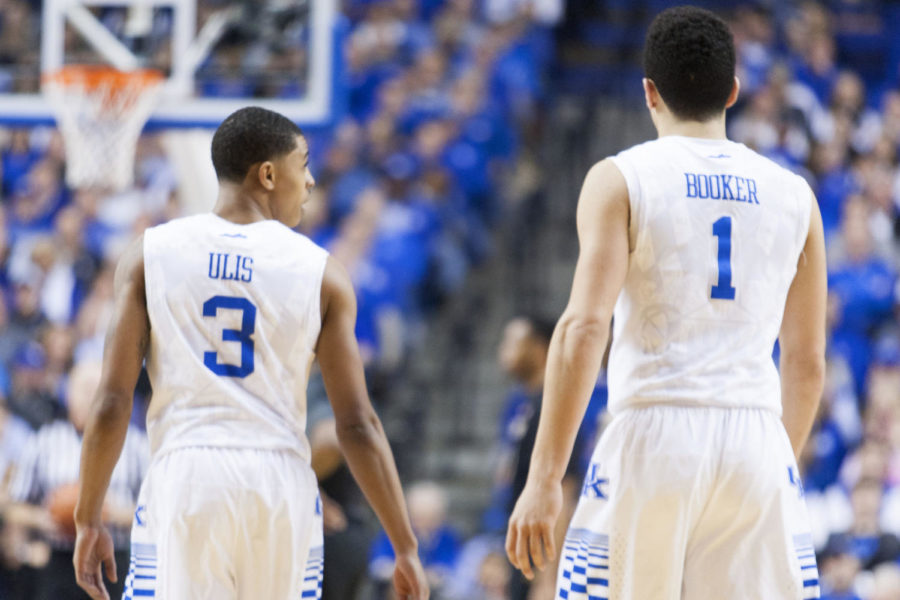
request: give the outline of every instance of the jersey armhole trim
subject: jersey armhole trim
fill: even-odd
[[[310,307],[308,317],[309,323],[317,325],[309,328],[307,344],[310,352],[315,356],[318,338],[321,332],[322,322],[321,298],[324,279],[324,275],[330,255],[325,249],[317,246],[323,256],[316,276],[316,284],[317,293],[312,295],[313,297]]]
[[[629,255],[636,250],[639,230],[639,214],[638,205],[641,197],[640,190],[640,182],[639,177],[630,163],[630,159],[624,157],[620,154],[608,157],[609,158],[625,180],[628,196],[629,213],[628,224]]]
[[[147,259],[153,256],[154,239],[156,235],[154,228],[149,228],[144,231],[143,238],[142,257],[144,269],[144,274],[145,300],[148,320],[150,325],[150,339],[152,344],[154,325],[154,306],[153,297],[157,288],[156,283],[156,277],[154,271],[155,262]],[[145,364],[150,355],[150,351],[145,358]]]
[[[806,180],[798,174],[797,178],[801,181],[804,192],[801,196],[806,198],[805,212],[802,212],[802,227],[799,242],[799,247],[797,255],[798,260],[803,253],[809,236],[813,210],[817,206],[818,200],[812,188]]]

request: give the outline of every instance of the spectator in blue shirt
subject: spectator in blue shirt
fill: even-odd
[[[447,522],[447,499],[445,490],[434,482],[420,482],[411,486],[407,494],[407,498],[412,526],[419,543],[419,554],[433,591],[439,593],[453,569],[461,546],[461,539],[456,529]],[[371,550],[369,567],[370,573],[377,582],[388,583],[393,571],[394,553],[386,534],[382,531],[376,539]],[[387,586],[382,584],[381,594],[385,593]]]
[[[844,256],[831,263],[828,281],[831,298],[836,304],[833,338],[836,351],[850,353],[845,356],[854,373],[858,391],[863,392],[870,349],[869,338],[891,319],[895,300],[894,295],[897,278],[896,270],[888,261],[875,254],[868,221],[869,209],[861,199],[855,199],[844,205],[840,240]]]
[[[841,538],[832,539],[819,558],[820,572],[820,583],[822,591],[821,600],[862,600],[854,591],[855,579],[860,570],[860,562],[853,552],[848,540]]]
[[[882,563],[896,561],[900,556],[900,540],[892,533],[884,531],[880,524],[880,516],[883,494],[883,481],[871,478],[864,478],[856,483],[851,494],[851,505],[853,516],[851,527],[848,531],[830,536],[825,548],[839,546],[846,549],[859,561],[861,568],[870,570]]]

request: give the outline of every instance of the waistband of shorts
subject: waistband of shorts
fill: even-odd
[[[242,445],[206,443],[184,443],[165,446],[151,454],[151,464],[171,455],[182,452],[199,451],[233,452],[238,453],[254,453],[258,452],[289,455],[295,457],[305,464],[310,465],[310,459],[298,448],[287,446],[275,446],[269,447],[254,445]]]
[[[685,401],[650,401],[642,403],[630,401],[629,405],[610,412],[613,417],[623,415],[658,409],[689,410],[700,412],[752,412],[767,413],[781,420],[781,413],[770,406],[760,405],[738,405],[732,406],[720,404],[696,403]]]

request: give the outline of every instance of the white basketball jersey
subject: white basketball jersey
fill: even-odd
[[[147,427],[153,456],[181,447],[196,446],[295,450],[308,460],[311,452],[305,435],[307,382],[321,325],[320,292],[328,253],[305,237],[272,220],[239,226],[211,213],[175,220],[145,231],[144,254],[146,297],[151,329],[147,366],[154,393],[147,414]]]
[[[613,339],[608,372],[611,412],[633,406],[660,403],[737,407],[759,407],[781,412],[780,380],[771,354],[781,326],[785,302],[808,231],[813,194],[804,180],[740,144],[731,141],[667,136],[625,150],[612,159],[626,179],[630,203],[629,262],[625,284],[615,306]]]

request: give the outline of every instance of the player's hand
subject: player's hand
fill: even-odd
[[[399,600],[428,600],[430,593],[428,581],[423,567],[417,554],[413,553],[399,554],[396,558],[393,580],[396,595]]]
[[[113,541],[107,529],[101,525],[76,526],[76,541],[73,562],[78,585],[94,600],[109,600],[109,595],[103,581],[102,568],[105,567],[107,578],[113,583],[117,582],[117,577]]]
[[[505,547],[509,560],[529,581],[534,578],[532,563],[541,571],[556,559],[556,549],[553,536],[555,525],[561,511],[563,495],[561,483],[535,484],[530,478],[517,502],[510,518]]]

